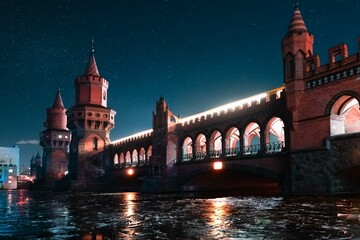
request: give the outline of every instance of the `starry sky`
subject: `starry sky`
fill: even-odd
[[[93,0],[49,0],[1,0],[0,5],[0,81],[1,125],[0,146],[11,146],[18,143],[20,147],[20,164],[28,165],[32,155],[42,150],[38,143],[39,133],[44,130],[43,123],[46,119],[45,110],[52,106],[58,83],[61,84],[63,100],[66,108],[70,108],[74,103],[74,78],[83,74],[89,54],[92,37],[95,42],[95,55],[100,74],[109,81],[108,106],[117,112],[115,129],[111,131],[111,139],[114,140],[152,127],[152,112],[159,96],[163,96],[174,113],[185,117],[217,106],[281,86],[283,82],[281,48],[281,40],[286,33],[292,14],[294,1],[266,0],[241,1],[237,0]],[[308,31],[315,35],[314,52],[320,55],[322,65],[328,62],[327,49],[343,42],[348,44],[350,55],[357,52],[357,39],[360,34],[360,0],[298,0]]]

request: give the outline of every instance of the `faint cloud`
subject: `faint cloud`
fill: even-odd
[[[21,145],[30,144],[35,145],[39,144],[39,140],[36,140],[33,139],[29,140],[21,140],[16,143],[17,144]]]

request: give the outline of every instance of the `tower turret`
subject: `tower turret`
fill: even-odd
[[[313,45],[314,39],[313,35],[308,32],[305,23],[303,19],[298,5],[296,4],[294,8],[293,13],[288,30],[286,35],[282,41],[282,50],[284,69],[284,79],[285,83],[295,80],[304,78],[305,70],[305,59],[313,54]],[[294,86],[294,90],[298,90],[303,89],[303,86]]]
[[[42,169],[42,178],[44,178],[46,183],[51,185],[53,182],[62,178],[67,170],[68,166],[68,148],[71,138],[71,134],[68,128],[66,127],[67,123],[67,119],[66,110],[63,103],[59,88],[56,93],[54,101],[52,107],[46,110],[47,115],[47,119],[44,123],[46,130],[40,133],[40,144],[43,148]]]
[[[100,75],[95,59],[93,41],[89,58],[83,75],[76,78],[74,82],[75,86],[75,105],[70,108],[67,113],[68,117],[68,126],[72,133],[72,141],[70,147],[70,162],[69,169],[73,180],[85,181],[96,181],[96,178],[102,175],[106,169],[112,167],[106,153],[104,151],[107,145],[111,144],[110,137],[110,131],[114,126],[114,120],[116,112],[107,107],[107,97],[108,81]]]

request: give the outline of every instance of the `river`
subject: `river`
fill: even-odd
[[[0,191],[0,239],[130,239],[353,239],[360,238],[360,197],[288,197],[240,196],[234,194],[197,193],[169,194],[160,194],[156,195],[130,192],[124,193],[72,193],[30,192],[25,189],[15,191]]]

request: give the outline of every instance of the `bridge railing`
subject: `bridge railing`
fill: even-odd
[[[239,154],[240,154],[240,147],[235,147],[237,148],[226,148],[225,151],[226,156],[235,156]]]
[[[206,156],[206,152],[200,151],[202,152],[196,152],[195,155],[195,159],[197,160],[201,160],[205,158]]]
[[[222,154],[222,150],[212,150],[208,152],[210,153],[209,154],[210,158],[219,158]]]
[[[193,153],[189,153],[185,154],[182,154],[182,161],[188,161],[193,160]]]
[[[284,148],[284,142],[282,141],[278,142],[273,142],[266,144],[266,153],[270,154],[275,153],[282,152]]]
[[[244,146],[243,153],[245,155],[253,155],[257,154],[260,150],[261,149],[260,144],[254,144],[256,145],[252,145]]]

